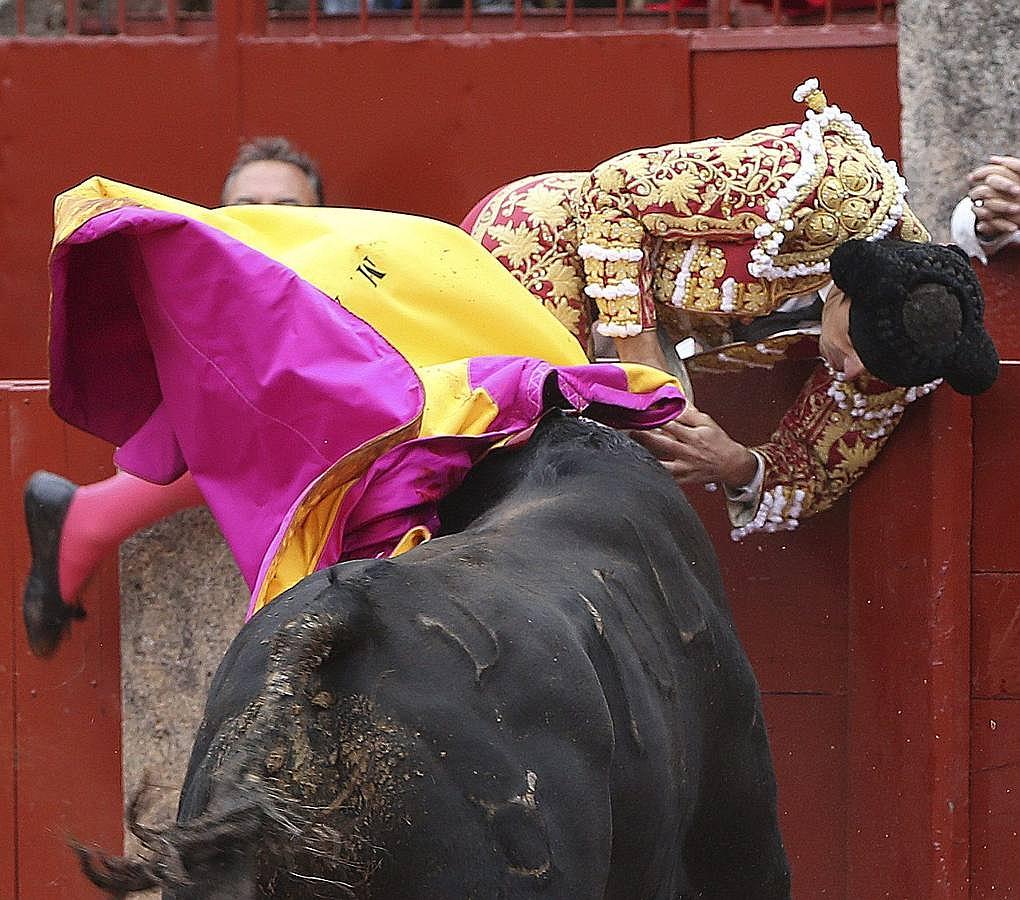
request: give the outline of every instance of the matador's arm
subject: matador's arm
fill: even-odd
[[[583,263],[584,293],[595,301],[598,311],[596,330],[603,335],[618,338],[634,337],[643,331],[655,328],[656,319],[651,287],[651,277],[657,241],[643,226],[639,207],[630,188],[626,170],[611,163],[597,167],[581,184],[577,198],[578,251]]]
[[[670,245],[669,269],[674,270],[660,302],[697,312],[759,316],[770,312],[786,297],[816,289],[829,279],[823,267],[798,265],[773,280],[752,275],[759,231],[764,226],[768,196],[788,180],[794,147],[780,135],[795,126],[775,126],[730,142],[717,140],[630,151],[600,164],[579,184],[575,200],[578,247],[584,270],[584,291],[599,306],[598,332],[618,338],[632,337],[656,325],[652,285],[656,269],[666,264],[659,251]]]
[[[937,383],[908,388],[892,387],[866,374],[850,381],[820,365],[809,379],[769,440],[751,449],[764,460],[764,478],[758,497],[747,503],[728,503],[734,541],[756,532],[796,529],[799,520],[827,509],[849,489],[878,454],[910,402],[933,391]]]

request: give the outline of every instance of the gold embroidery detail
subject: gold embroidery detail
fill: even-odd
[[[707,141],[627,152],[587,173],[554,173],[524,179],[499,191],[482,210],[472,233],[584,343],[595,306],[607,322],[626,325],[649,320],[648,307],[654,302],[658,315],[669,321],[678,272],[693,237],[715,246],[715,253],[703,250],[691,266],[681,303],[697,314],[721,312],[721,283],[733,277],[726,316],[766,316],[787,298],[815,290],[829,281],[825,272],[765,280],[750,277],[742,263],[755,229],[765,222],[765,205],[801,168],[800,152],[791,139],[798,125],[779,125],[725,141]],[[834,247],[847,238],[867,236],[884,222],[899,187],[891,170],[839,121],[825,125],[815,178],[806,186],[774,265],[781,267],[826,261]],[[643,260],[580,259],[577,245],[588,243],[610,250],[642,249]],[[605,288],[632,280],[643,292],[639,295],[594,300],[582,294],[585,283]],[[908,240],[927,240],[925,229],[903,203],[903,217],[893,233]]]
[[[534,296],[538,297],[557,319],[584,343],[587,339],[589,316],[584,311],[589,304],[582,294],[583,281],[574,222],[574,198],[585,173],[552,173],[523,179],[497,190],[484,205],[471,229],[471,235],[482,243]],[[523,236],[523,231],[531,232],[531,240]]]
[[[513,267],[518,267],[532,259],[540,252],[540,244],[534,229],[527,223],[522,223],[518,225],[492,225],[488,233],[496,245],[493,252],[497,257],[506,259]]]
[[[826,509],[849,489],[874,459],[903,414],[906,392],[904,388],[892,388],[866,375],[839,386],[842,391],[864,401],[855,416],[852,407],[840,408],[830,395],[831,378],[822,370],[816,370],[768,443],[755,447],[766,459],[766,476],[763,488],[767,493],[780,483],[788,499],[792,499],[787,486],[804,491],[800,516],[804,518]],[[877,437],[870,434],[880,419],[884,433]],[[877,413],[879,418],[864,418]]]
[[[683,306],[699,311],[718,310],[721,298],[717,284],[724,274],[726,262],[722,249],[717,246],[711,246],[706,244],[699,247],[691,261],[690,271],[684,296],[681,302]]]
[[[580,311],[569,303],[565,298],[555,296],[545,299],[544,304],[560,323],[572,333],[576,335],[580,321]]]
[[[827,245],[835,240],[839,233],[839,221],[836,216],[827,211],[820,210],[801,216],[800,231],[806,240],[813,245]]]
[[[904,203],[903,216],[894,234],[904,240],[923,243],[932,240],[928,231],[908,206]]]
[[[846,187],[835,175],[827,175],[821,181],[818,188],[818,202],[821,207],[832,212],[838,212],[842,203],[848,195]]]
[[[839,213],[839,223],[843,230],[849,234],[861,234],[867,226],[870,212],[867,201],[860,197],[850,197],[841,205]]]
[[[625,192],[641,224],[649,233],[663,235],[678,230],[695,233],[747,234],[764,221],[761,198],[774,195],[799,168],[799,152],[787,138],[795,126],[782,125],[754,131],[727,141],[711,140],[631,151],[597,166],[581,197],[589,217],[619,204],[617,194]],[[593,235],[601,231],[600,225],[588,230]]]
[[[722,218],[700,215],[681,217],[660,212],[647,214],[642,219],[649,231],[662,236],[678,232],[700,234],[715,234],[736,237],[742,237],[753,233],[755,228],[766,220],[762,216],[746,210],[738,213]]]
[[[527,212],[530,220],[539,222],[551,229],[558,230],[566,224],[568,219],[568,213],[564,203],[563,192],[546,185],[539,185],[525,194],[520,207]]]
[[[786,236],[772,263],[780,269],[799,264],[810,265],[828,259],[835,247],[849,239],[866,237],[877,232],[896,200],[898,184],[892,173],[844,123],[836,121],[827,125],[822,141],[824,151],[815,162],[819,175],[799,192],[792,216],[794,227]],[[805,205],[813,191],[815,205]]]
[[[868,195],[873,191],[875,184],[875,178],[873,172],[858,158],[846,158],[840,164],[838,170],[838,182],[852,193],[860,195]]]
[[[644,236],[644,230],[639,222],[629,218],[615,218],[611,212],[595,212],[583,223],[583,231],[580,237],[581,243],[592,243],[616,249],[630,247],[639,247]]]
[[[630,296],[618,298],[596,298],[596,302],[600,315],[600,320],[607,323],[624,325],[640,323],[640,302],[638,296]]]

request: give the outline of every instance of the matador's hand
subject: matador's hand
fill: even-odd
[[[652,453],[665,467],[679,484],[721,483],[737,489],[751,481],[757,470],[757,459],[746,447],[735,441],[709,416],[689,405],[677,419],[656,429],[631,432],[632,437]]]

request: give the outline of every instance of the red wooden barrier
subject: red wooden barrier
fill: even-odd
[[[856,114],[893,159],[899,155],[896,49],[887,30],[884,45],[825,47],[803,45],[785,49],[716,47],[683,31],[666,34],[474,35],[358,40],[235,39],[218,42],[209,38],[0,42],[0,121],[33,125],[9,130],[4,139],[4,161],[0,175],[0,378],[46,377],[46,267],[53,196],[96,172],[204,204],[216,203],[222,178],[242,136],[284,133],[322,163],[328,203],[417,212],[456,222],[491,188],[528,173],[588,167],[623,150],[747,130],[765,122],[797,120],[804,110],[789,97],[794,86],[807,75],[818,74],[832,101]],[[217,4],[235,34],[241,3]]]
[[[15,541],[12,535],[17,519],[13,480],[5,476],[0,483],[4,515],[0,521],[4,530],[2,541],[3,569],[9,574],[5,580],[4,593],[11,598],[10,602],[5,601],[0,626],[0,896],[17,898],[17,848],[16,733],[16,716],[14,699],[16,687],[14,659],[17,623],[15,597],[18,580],[14,570]],[[0,446],[9,448],[11,444],[10,419],[8,411],[9,397],[5,396],[0,411]]]
[[[359,41],[245,39],[261,25],[244,18],[251,5],[227,0],[217,5],[218,27],[231,40],[80,42],[0,45],[3,121],[34,123],[7,136],[0,180],[0,374],[41,377],[45,369],[45,265],[52,194],[97,171],[203,203],[213,202],[239,136],[284,132],[323,162],[329,201],[414,211],[456,220],[492,186],[529,172],[585,167],[624,149],[738,131],[803,114],[787,90],[808,74],[818,74],[833,101],[854,112],[892,157],[899,155],[895,51],[887,32],[870,34],[864,46],[815,46],[803,31],[800,46],[746,48],[685,33],[538,35]],[[933,897],[938,865],[930,849],[933,828],[952,843],[958,818],[935,808],[958,787],[943,763],[920,763],[940,742],[915,702],[943,717],[954,746],[960,741],[958,709],[939,710],[936,695],[942,623],[956,623],[960,608],[936,603],[939,581],[922,560],[901,571],[893,547],[916,549],[905,532],[871,557],[870,515],[905,518],[884,493],[943,457],[926,443],[926,429],[955,421],[962,409],[940,395],[912,410],[852,511],[845,502],[793,533],[731,543],[719,498],[696,491],[694,498],[717,543],[738,624],[763,686],[780,783],[783,820],[798,897]],[[68,435],[53,422],[39,389],[6,386],[0,435],[11,456],[4,477],[11,602],[0,629],[0,728],[11,728],[11,741],[0,741],[0,896],[44,897],[50,889],[75,897],[84,889],[59,841],[66,830],[116,846],[120,839],[119,723],[114,703],[118,659],[110,582],[86,598],[92,617],[53,664],[29,659],[21,634],[18,592],[26,561],[18,492],[30,469],[46,466],[85,479],[96,478],[110,461],[105,449]],[[764,439],[804,378],[804,368],[788,365],[772,374],[700,379],[698,403],[744,440]],[[945,471],[919,484],[914,534],[956,564],[958,532],[940,537],[931,493],[944,488]],[[87,760],[75,777],[92,786],[89,816],[60,762],[80,746]],[[924,592],[872,616],[875,591],[906,590],[921,581]],[[888,561],[894,570],[874,586],[848,573],[850,553],[864,568]],[[949,640],[948,691],[965,664]],[[901,727],[899,750],[889,755],[883,738]],[[900,666],[905,652],[904,685],[884,683]],[[912,727],[896,726],[905,695]],[[962,452],[952,434],[938,446],[946,453]],[[946,870],[956,878],[960,856],[953,850]],[[885,819],[874,812],[889,796],[893,804]],[[905,830],[886,839],[883,820]],[[910,818],[911,804],[925,804],[926,815]],[[188,84],[187,91],[167,92],[167,83]],[[74,738],[52,740],[56,725]],[[896,893],[913,878],[921,889]],[[904,627],[902,642],[886,631]]]
[[[120,669],[118,588],[114,565],[107,565],[93,578],[83,597],[90,616],[77,624],[66,646],[52,660],[40,660],[29,654],[21,620],[20,592],[29,557],[21,509],[20,487],[33,469],[47,468],[87,481],[110,475],[110,448],[62,425],[48,408],[45,384],[0,382],[0,457],[2,461],[3,543],[7,557],[7,595],[0,630],[0,712],[4,724],[0,739],[0,897],[27,900],[59,900],[100,896],[83,881],[67,839],[93,840],[114,849],[122,845],[122,800],[120,746]]]
[[[969,555],[971,467],[970,402],[945,388],[917,407],[895,436],[895,446],[882,456],[855,493],[851,519],[851,580],[849,764],[848,896],[932,898],[966,895],[968,803]]]
[[[741,632],[762,682],[779,779],[784,829],[795,877],[795,896],[926,898],[1007,896],[1019,877],[1016,824],[1020,808],[1020,714],[1020,652],[1015,637],[1020,619],[1020,557],[1010,519],[1013,448],[1010,427],[1020,409],[1020,332],[1012,328],[1012,308],[991,284],[989,320],[1007,362],[997,387],[972,403],[945,390],[912,407],[890,446],[857,487],[853,501],[804,524],[798,532],[730,543],[718,498],[697,490],[692,497],[715,537]],[[0,632],[0,713],[12,739],[0,742],[0,896],[29,898],[90,896],[61,842],[69,832],[115,847],[119,844],[120,789],[116,614],[112,572],[92,586],[86,600],[91,615],[54,662],[30,659],[22,635],[17,596],[27,559],[17,489],[32,468],[45,465],[90,480],[109,472],[108,448],[66,431],[51,416],[40,384],[0,384],[0,444],[6,451],[4,493],[10,600]],[[740,439],[757,440],[775,420],[805,374],[797,365],[771,373],[701,378],[697,400]],[[985,275],[1016,276],[1004,263]]]
[[[720,495],[692,488],[687,493],[708,528],[717,549],[738,629],[763,689],[766,717],[779,783],[781,820],[797,898],[846,897],[847,629],[847,538],[848,504],[844,501],[790,533],[753,536],[734,544]],[[753,444],[767,438],[805,380],[813,364],[787,364],[767,372],[695,376],[695,396],[699,408],[710,412],[736,439]]]
[[[974,402],[974,503],[972,577],[973,615],[972,625],[971,740],[971,897],[1007,897],[1020,895],[1020,673],[1020,530],[1017,526],[1016,501],[1017,454],[1016,425],[1020,411],[1020,306],[1017,302],[1017,290],[1020,285],[1020,249],[1001,251],[986,269],[979,268],[988,301],[988,321],[1004,363],[997,385]]]

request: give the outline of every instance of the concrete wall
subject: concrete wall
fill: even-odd
[[[180,513],[134,536],[122,546],[120,564],[121,610],[122,700],[124,707],[122,731],[124,785],[126,798],[147,779],[154,788],[145,821],[161,821],[175,818],[177,800],[210,681],[230,641],[241,627],[249,596],[234,559],[207,509],[192,509]]]
[[[950,0],[900,0],[898,5],[900,90],[902,107],[902,145],[905,175],[911,187],[910,204],[939,240],[948,238],[948,223],[953,206],[966,191],[966,174],[993,153],[1020,154],[1020,86],[1017,75],[1017,60],[1020,43],[1020,0],[973,0],[964,4]]]

